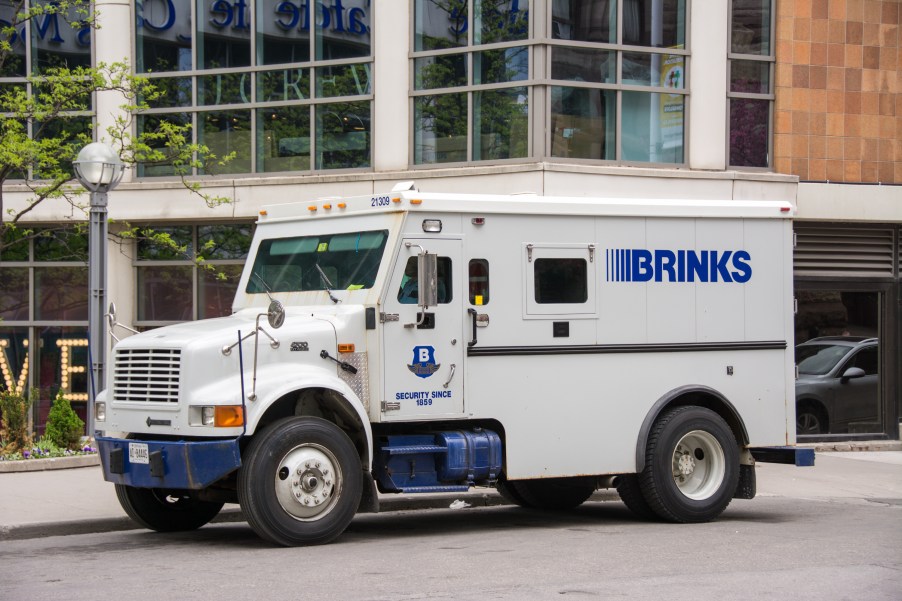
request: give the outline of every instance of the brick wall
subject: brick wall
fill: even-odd
[[[774,143],[775,171],[797,175],[802,180],[818,181],[902,183],[902,47],[900,35],[901,0],[777,0],[777,29]]]

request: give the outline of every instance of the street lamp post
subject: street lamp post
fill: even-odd
[[[107,193],[116,187],[122,177],[124,166],[118,155],[108,145],[101,143],[90,143],[81,150],[73,164],[78,180],[90,193],[89,248],[89,342],[91,373],[89,400],[87,408],[87,436],[94,436],[94,405],[97,393],[104,389],[105,379],[106,340],[104,315],[106,304],[107,270]]]

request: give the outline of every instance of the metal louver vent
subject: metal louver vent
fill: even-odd
[[[894,277],[894,233],[892,229],[873,229],[830,226],[822,227],[796,227],[797,243],[794,254],[794,271],[796,275],[858,276],[865,277]]]
[[[171,403],[178,402],[180,370],[180,349],[122,349],[116,351],[113,378],[113,401],[125,401]]]

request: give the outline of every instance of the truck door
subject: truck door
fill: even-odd
[[[403,239],[399,256],[390,279],[383,308],[384,315],[384,394],[382,406],[383,418],[387,420],[418,418],[454,417],[462,415],[464,410],[464,374],[463,363],[466,341],[463,337],[465,308],[463,302],[461,240]],[[437,256],[437,275],[438,289],[437,304],[426,309],[425,314],[417,304],[417,256],[421,249]]]

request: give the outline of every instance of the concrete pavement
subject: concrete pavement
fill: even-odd
[[[117,500],[113,485],[104,481],[100,467],[96,464],[74,469],[49,469],[21,472],[0,471],[0,540],[18,540],[39,537],[136,529],[140,527],[126,517]],[[816,466],[809,468],[770,464],[758,464],[758,495],[763,496],[789,496],[799,498],[839,498],[851,501],[866,500],[902,505],[902,442],[844,443],[856,445],[857,451],[838,452],[818,444]],[[448,508],[455,500],[463,500],[472,506],[505,504],[504,500],[492,489],[474,489],[469,493],[430,495],[380,495],[380,503],[382,512],[432,508]],[[214,521],[244,521],[238,506],[228,505]],[[601,490],[592,499],[596,501],[618,500],[615,490]],[[66,464],[59,461],[55,467]]]

